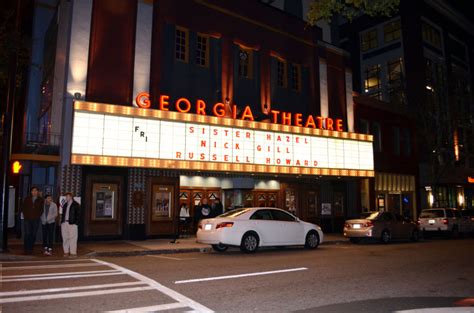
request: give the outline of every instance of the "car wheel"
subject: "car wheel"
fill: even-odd
[[[349,239],[351,243],[356,244],[360,242],[361,240],[360,238],[352,237],[350,238]]]
[[[228,248],[228,246],[220,243],[221,244],[218,244],[212,245],[213,250],[219,252],[225,252]]]
[[[385,244],[389,243],[391,239],[391,235],[389,231],[388,230],[384,230],[381,235],[381,242]]]
[[[248,232],[243,236],[240,247],[241,251],[247,253],[252,253],[258,250],[259,238],[257,234],[253,232]]]
[[[305,244],[305,248],[310,249],[316,249],[319,245],[319,236],[317,232],[313,230],[307,233],[309,234],[306,235]]]
[[[415,242],[419,241],[419,237],[420,237],[419,231],[415,229],[415,231],[414,229],[411,235],[411,239],[414,243]]]

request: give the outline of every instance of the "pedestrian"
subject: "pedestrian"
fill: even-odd
[[[65,194],[66,198],[66,202],[63,207],[63,210],[61,218],[61,231],[63,242],[64,257],[69,257],[67,256],[76,257],[77,255],[77,247],[78,231],[78,227],[80,216],[80,205],[73,198],[73,194],[69,192]]]
[[[32,254],[34,245],[36,241],[36,237],[40,223],[40,217],[43,212],[44,199],[39,195],[39,191],[37,187],[32,187],[30,191],[30,195],[25,198],[22,205],[21,209],[21,213],[24,219],[24,250],[25,254]]]
[[[50,256],[52,255],[54,231],[56,223],[56,219],[58,215],[58,209],[56,204],[52,201],[52,196],[48,194],[45,198],[44,203],[44,207],[43,212],[41,216],[42,228],[43,242],[43,246],[44,250],[42,254]]]
[[[220,200],[220,198],[216,197],[213,203],[212,210],[213,208],[212,216],[215,217],[216,217],[222,214],[223,212],[223,206]]]
[[[212,209],[208,202],[207,198],[204,198],[196,208],[196,219],[198,223],[201,219],[212,218]]]

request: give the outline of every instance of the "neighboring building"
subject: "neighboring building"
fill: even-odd
[[[417,192],[418,162],[416,136],[416,124],[402,106],[395,107],[385,102],[366,96],[355,96],[354,101],[354,108],[356,119],[356,132],[361,133],[372,134],[374,139],[374,159],[375,177],[363,179],[361,183],[361,198],[362,208],[366,211],[389,211],[413,218],[417,216]]]
[[[301,19],[257,1],[246,0],[235,2],[211,0],[164,1],[96,0],[59,1],[58,11],[44,35],[47,51],[55,50],[54,67],[48,53],[44,54],[43,93],[40,108],[28,110],[40,112],[36,131],[44,138],[61,133],[56,175],[48,170],[43,177],[59,179],[54,188],[56,196],[69,190],[80,197],[84,213],[79,235],[90,238],[142,238],[174,234],[180,204],[189,205],[194,216],[196,206],[206,198],[210,203],[221,197],[225,208],[248,206],[277,206],[293,211],[303,219],[321,224],[326,231],[341,229],[344,219],[360,212],[360,177],[374,177],[371,135],[354,133],[354,111],[352,93],[352,74],[347,53],[322,41],[321,29],[309,26]],[[31,185],[47,186],[49,181],[37,180],[37,174],[22,176],[21,191],[24,196]],[[50,158],[41,163],[35,151],[28,156],[48,168]]]
[[[350,52],[354,75],[354,90],[360,93],[386,102],[391,109],[403,106],[416,121],[419,150],[419,174],[420,208],[435,207],[452,207],[465,208],[474,206],[474,185],[468,181],[468,177],[474,177],[474,147],[473,118],[474,110],[472,88],[473,77],[474,25],[471,20],[442,0],[428,1],[409,1],[401,0],[399,14],[389,18],[373,18],[362,16],[349,23],[341,23],[339,35],[333,43]]]

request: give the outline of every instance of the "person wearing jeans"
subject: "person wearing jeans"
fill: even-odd
[[[56,218],[58,214],[58,210],[56,204],[52,200],[52,195],[46,195],[44,203],[44,209],[41,218],[43,234],[43,244],[44,250],[43,254],[50,256],[52,255],[53,241],[54,231]]]
[[[61,217],[61,231],[63,242],[64,257],[70,256],[73,257],[77,257],[77,247],[78,231],[78,227],[80,216],[80,205],[73,198],[72,193],[66,193],[66,202],[63,207],[63,211]]]
[[[39,191],[37,187],[32,187],[30,191],[32,193],[24,199],[22,206],[20,211],[24,218],[24,250],[25,254],[32,254],[34,245],[36,241],[36,236],[40,223],[40,217],[43,212],[44,199],[39,195]]]

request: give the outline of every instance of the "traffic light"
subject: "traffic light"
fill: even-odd
[[[19,161],[14,161],[12,165],[12,173],[15,174],[19,174],[23,166]]]

